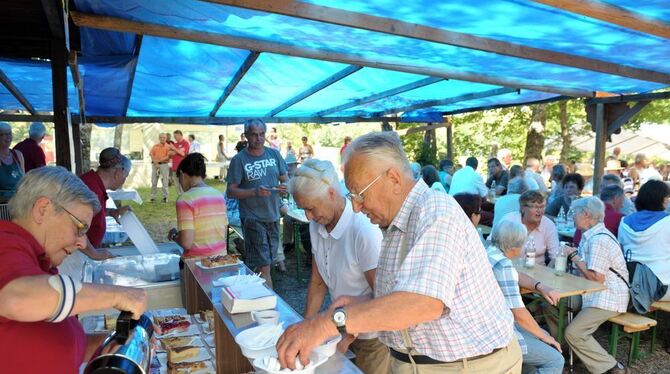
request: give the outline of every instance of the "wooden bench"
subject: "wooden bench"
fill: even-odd
[[[652,302],[648,316],[654,319],[658,320],[658,311],[665,312],[670,312],[670,301],[657,301],[653,303]],[[658,326],[654,326],[652,329],[652,334],[651,347],[652,351],[655,347]]]
[[[622,313],[608,319],[612,323],[612,327],[609,346],[609,351],[612,356],[616,357],[617,346],[619,339],[623,337],[630,338],[631,342],[628,362],[629,366],[635,360],[643,356],[639,351],[640,339],[641,332],[648,330],[657,325],[657,320],[633,313]],[[623,332],[620,337],[619,326],[623,326]],[[649,354],[653,352],[654,347],[651,343]]]

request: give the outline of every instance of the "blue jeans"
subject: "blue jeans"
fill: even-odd
[[[245,245],[244,262],[248,267],[254,271],[258,271],[260,267],[269,266],[276,260],[279,242],[279,222],[263,222],[248,218],[241,219]]]
[[[553,347],[541,341],[534,336],[518,326],[517,326],[525,341],[528,353],[523,355],[523,362],[522,373],[555,374],[563,374],[564,358],[560,352]]]

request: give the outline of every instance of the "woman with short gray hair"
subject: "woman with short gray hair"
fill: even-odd
[[[354,212],[350,201],[343,196],[338,176],[331,162],[308,158],[296,171],[294,177],[290,179],[288,188],[298,206],[303,209],[310,222],[309,229],[313,257],[311,278],[308,287],[305,318],[317,316],[327,291],[332,301],[341,296],[355,296],[372,298],[375,277],[382,237],[381,230],[370,222],[364,214]],[[347,336],[337,347],[344,353],[350,343],[351,349],[356,355],[355,363],[364,373],[388,373],[390,360],[386,347],[378,338],[378,333],[367,333],[357,337]]]
[[[10,147],[13,139],[11,126],[5,122],[0,122],[0,203],[5,203],[15,194],[18,183],[25,173],[24,159],[21,151],[11,149]]]
[[[582,296],[582,309],[567,327],[565,333],[567,342],[591,373],[626,373],[630,372],[603,348],[592,335],[599,326],[615,315],[626,312],[629,299],[628,287],[625,280],[629,278],[625,260],[618,241],[603,223],[605,206],[597,197],[588,197],[575,200],[571,205],[574,215],[575,226],[584,232],[578,249],[568,247],[568,258],[576,269],[577,274],[589,280],[604,284],[606,290]]]
[[[487,255],[492,267],[493,273],[503,294],[507,306],[512,312],[515,322],[515,332],[523,353],[523,371],[536,371],[541,374],[548,373],[559,374],[563,373],[564,359],[561,353],[561,345],[548,333],[541,329],[522,301],[519,288],[533,289],[543,292],[553,292],[550,288],[545,286],[529,277],[519,275],[513,265],[512,260],[522,255],[522,249],[527,237],[527,229],[522,223],[513,221],[502,221],[493,230],[491,235],[492,245],[487,248]]]
[[[102,343],[105,335],[86,335],[77,318],[78,314],[114,308],[123,311],[130,311],[137,320],[146,309],[146,292],[140,289],[96,284],[81,283],[78,279],[59,273],[57,268],[67,256],[85,247],[87,242],[86,235],[93,216],[101,208],[97,198],[75,175],[61,167],[42,167],[29,172],[18,185],[17,193],[9,202],[12,217],[12,221],[0,221],[0,290],[0,345],[4,352],[3,371],[15,373],[77,373],[83,361],[88,361],[94,349]],[[35,350],[41,352],[40,360],[28,360],[26,354]]]

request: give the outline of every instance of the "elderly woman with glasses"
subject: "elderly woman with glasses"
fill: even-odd
[[[307,159],[289,182],[289,190],[298,206],[303,209],[310,222],[309,228],[313,255],[311,279],[308,288],[305,317],[309,319],[317,315],[327,292],[333,301],[341,296],[351,296],[369,299],[373,298],[373,290],[382,236],[381,230],[364,215],[353,211],[351,202],[343,196],[341,185],[334,167],[330,162],[316,159]],[[363,333],[357,337],[347,336],[339,346],[340,350],[346,351],[347,345],[351,342],[351,349],[356,355],[355,363],[364,373],[389,373],[389,355],[385,346],[378,338],[378,333]]]
[[[83,253],[95,260],[103,260],[114,256],[110,252],[105,249],[97,249],[102,245],[102,240],[106,231],[106,216],[111,216],[118,220],[121,215],[131,208],[127,206],[122,206],[115,209],[106,209],[106,202],[108,198],[106,190],[115,190],[122,187],[126,180],[130,172],[132,166],[131,162],[126,156],[122,155],[118,149],[110,147],[103,150],[99,156],[99,168],[95,171],[91,170],[81,175],[82,181],[97,195],[101,209],[93,218],[90,229],[87,234],[88,242],[86,248],[82,250]]]
[[[576,200],[572,204],[575,226],[584,231],[578,250],[569,246],[567,259],[571,260],[577,274],[585,278],[606,285],[606,290],[582,296],[582,309],[566,329],[566,341],[591,373],[618,373],[622,374],[631,372],[619,363],[596,341],[592,334],[602,324],[615,315],[626,312],[629,299],[628,287],[625,280],[629,278],[625,260],[618,241],[603,223],[605,211],[605,207],[602,201],[595,196]]]
[[[508,213],[503,217],[502,221],[510,221],[522,223],[526,228],[528,232],[528,237],[533,239],[536,251],[536,255],[535,260],[537,264],[545,265],[549,261],[549,265],[553,265],[553,261],[559,250],[559,242],[557,229],[554,223],[544,215],[546,204],[545,195],[537,190],[530,190],[525,192],[519,197],[520,211]]]
[[[0,203],[5,203],[13,196],[16,191],[16,187],[21,178],[23,177],[25,168],[24,163],[24,159],[21,151],[11,149],[12,137],[12,129],[10,125],[5,122],[0,122]]]
[[[78,280],[58,273],[57,266],[69,255],[87,245],[86,232],[93,217],[101,208],[95,195],[74,175],[61,167],[44,167],[30,171],[18,185],[17,194],[8,202],[12,217],[12,221],[0,221],[0,262],[0,349],[3,353],[3,373],[77,373],[81,364],[88,359],[103,339],[105,335],[86,335],[77,318],[77,314],[113,308],[131,312],[137,320],[146,308],[146,293],[140,289],[93,284],[82,284]]]
[[[527,235],[526,227],[522,223],[511,221],[504,221],[495,227],[491,236],[492,245],[487,248],[488,259],[491,264],[494,275],[505,298],[506,305],[513,312],[515,323],[515,332],[523,351],[523,371],[536,371],[541,374],[553,373],[558,374],[563,373],[564,359],[561,353],[561,346],[551,335],[539,327],[534,318],[526,308],[522,300],[519,286],[527,289],[540,288],[547,293],[553,291],[548,287],[544,287],[538,282],[528,276],[520,276],[515,269],[511,260],[519,256],[525,243]]]

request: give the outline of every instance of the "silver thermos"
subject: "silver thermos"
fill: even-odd
[[[116,330],[109,336],[105,340],[93,355],[84,372],[86,374],[149,374],[153,354],[151,340],[153,333],[153,326],[150,319],[143,314],[139,320],[132,320],[130,312],[122,312],[117,319]]]

